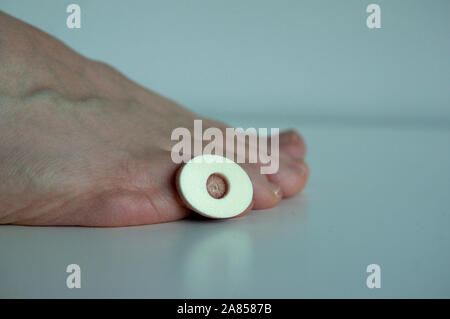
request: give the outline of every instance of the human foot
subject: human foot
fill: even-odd
[[[188,215],[189,211],[183,207],[175,189],[174,176],[179,165],[171,160],[170,151],[174,142],[170,140],[172,130],[177,127],[192,129],[194,121],[200,117],[176,104],[134,83],[107,65],[84,58],[50,36],[5,14],[0,13],[0,78],[0,224],[45,225],[120,226],[157,223],[177,220]],[[309,171],[304,161],[305,145],[298,133],[289,131],[280,135],[280,170],[274,175],[261,175],[258,164],[241,164],[252,180],[254,191],[254,209],[270,208],[278,204],[283,197],[288,197],[300,192],[308,179]],[[217,127],[225,131],[226,124],[203,119],[203,127]]]

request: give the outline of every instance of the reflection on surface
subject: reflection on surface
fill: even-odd
[[[294,264],[298,266],[297,258],[305,259],[301,246],[304,231],[301,229],[306,215],[307,202],[305,197],[299,196],[288,201],[280,207],[276,207],[270,210],[254,211],[241,218],[220,221],[189,219],[182,222],[186,232],[183,237],[183,245],[185,249],[180,257],[179,262],[178,278],[181,292],[191,298],[206,298],[219,295],[226,298],[250,296],[255,289],[262,289],[266,286],[277,286],[277,277],[280,269],[290,269]],[[297,272],[303,267],[296,267]],[[274,271],[273,267],[277,267],[278,271]]]
[[[204,232],[191,243],[191,248],[186,253],[185,259],[182,265],[181,274],[181,284],[184,290],[194,293],[199,293],[206,298],[208,291],[220,290],[219,285],[223,285],[223,281],[227,282],[225,289],[239,289],[245,282],[251,271],[253,250],[253,241],[248,232],[237,225],[233,222],[228,224],[223,223],[211,225],[210,229]]]
[[[0,226],[0,297],[81,298],[225,298],[252,298],[257,292],[264,296],[287,296],[289,291],[299,290],[299,273],[304,267],[307,254],[304,237],[309,232],[303,226],[307,215],[305,199],[301,196],[288,200],[271,210],[255,211],[241,218],[220,221],[191,218],[177,222],[144,226],[112,228],[54,227]],[[80,264],[82,276],[82,289],[74,291],[66,288],[66,266],[73,263]]]

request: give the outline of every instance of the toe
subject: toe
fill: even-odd
[[[284,198],[290,197],[295,195],[302,191],[303,187],[304,188],[309,177],[309,170],[308,166],[304,161],[298,160],[296,161],[285,156],[280,156],[280,168],[278,172],[267,176],[269,181],[277,185],[279,185]]]
[[[266,176],[260,173],[260,166],[253,164],[240,164],[247,173],[252,181],[253,189],[254,210],[265,209],[273,207],[277,205],[281,201],[282,197],[282,192],[280,186],[276,184],[269,182]]]
[[[293,130],[290,130],[283,132],[279,135],[279,139],[280,149],[288,154],[292,157],[298,159],[303,159],[306,155],[306,144],[304,140],[299,133]]]

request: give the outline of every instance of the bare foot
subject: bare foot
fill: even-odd
[[[173,102],[138,85],[107,65],[84,58],[54,38],[28,25],[0,12],[0,224],[44,225],[121,226],[167,222],[185,217],[190,212],[182,206],[174,187],[174,178],[178,165],[171,160],[170,151],[174,142],[170,140],[172,130],[177,127],[193,128],[193,120],[201,118]],[[278,204],[283,197],[293,196],[302,190],[310,173],[304,161],[305,144],[297,132],[289,131],[280,135],[280,170],[274,175],[261,175],[258,164],[242,164],[252,181],[254,189],[254,209],[270,208]],[[203,119],[203,127],[227,128],[226,124]]]

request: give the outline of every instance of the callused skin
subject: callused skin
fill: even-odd
[[[188,215],[190,211],[183,206],[175,189],[174,177],[179,166],[171,160],[170,151],[174,142],[170,140],[172,130],[177,127],[192,129],[194,120],[202,118],[172,101],[136,84],[106,64],[90,60],[78,54],[53,37],[8,15],[0,13],[0,224],[40,225],[121,226],[158,223],[177,220]],[[252,180],[254,191],[254,209],[265,209],[277,205],[283,197],[293,196],[302,190],[309,176],[309,171],[305,161],[305,143],[298,133],[288,130],[280,135],[280,170],[274,175],[261,175],[258,164],[241,164]],[[204,128],[217,127],[225,131],[226,124],[203,118]]]

